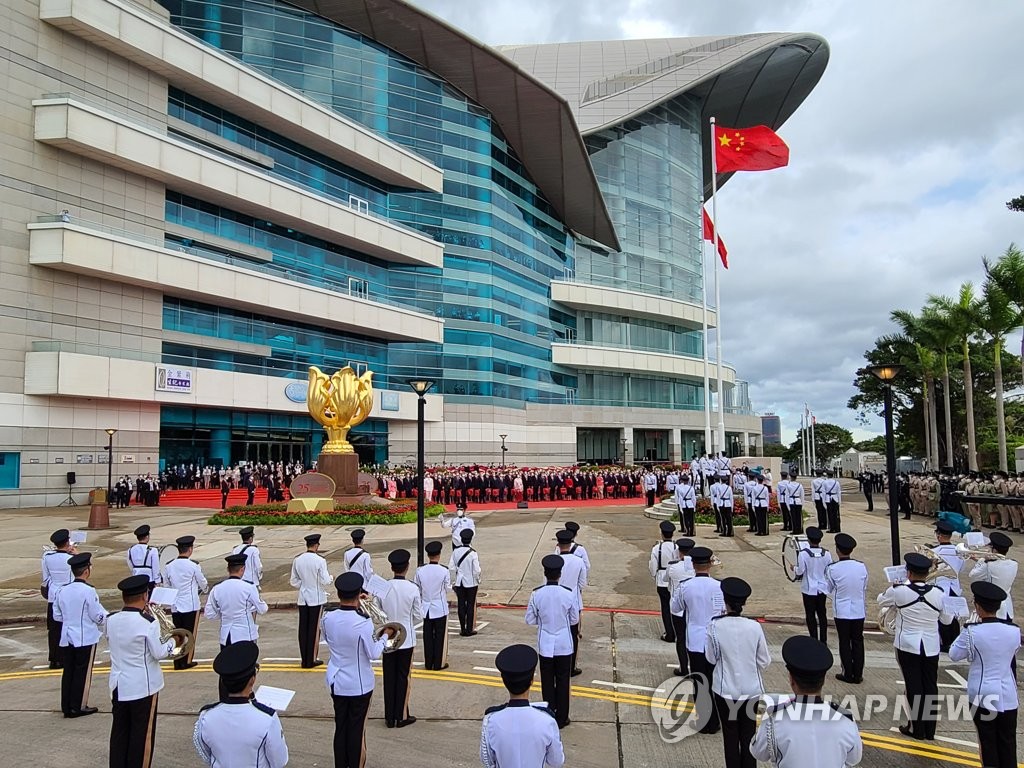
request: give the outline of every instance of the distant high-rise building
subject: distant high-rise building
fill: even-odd
[[[766,414],[761,417],[763,440],[763,445],[782,445],[781,421],[779,416],[772,414]]]

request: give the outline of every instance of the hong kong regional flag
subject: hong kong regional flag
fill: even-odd
[[[786,166],[789,161],[789,149],[785,142],[769,127],[762,125],[740,129],[728,128],[715,125],[715,147],[717,171],[723,173],[738,171],[764,171]]]

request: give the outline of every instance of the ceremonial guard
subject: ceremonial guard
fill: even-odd
[[[177,593],[172,609],[171,615],[174,627],[188,629],[196,638],[197,634],[200,605],[199,593],[207,593],[208,583],[200,565],[191,559],[195,540],[195,536],[183,536],[175,540],[179,556],[165,567],[165,574],[168,587],[176,589]],[[174,660],[174,668],[179,670],[188,669],[198,665],[193,659],[196,644],[193,644],[188,653]]]
[[[127,550],[126,561],[132,575],[146,575],[150,582],[150,594],[155,586],[162,583],[158,553],[157,549],[149,545],[151,528],[149,525],[142,525],[133,530],[138,542]]]
[[[40,593],[47,601],[47,610],[46,621],[48,641],[48,660],[50,669],[59,669],[63,667],[63,655],[60,644],[62,632],[61,622],[54,617],[54,607],[59,590],[74,580],[68,561],[76,553],[70,542],[70,533],[68,529],[59,529],[50,535],[50,541],[56,549],[48,550],[43,554],[41,564],[41,580]]]
[[[675,595],[680,584],[690,579],[696,574],[689,554],[695,546],[694,540],[689,538],[680,538],[675,542],[676,548],[676,559],[670,564],[667,572],[670,594]],[[673,609],[674,602],[670,600],[670,607],[676,647],[677,658],[679,666],[673,671],[676,676],[685,676],[689,674],[689,663],[686,645],[686,620],[685,611],[680,604]]]
[[[461,545],[453,550],[449,563],[449,575],[457,600],[457,612],[459,620],[461,636],[472,636],[477,634],[476,625],[476,596],[480,582],[481,572],[478,554],[471,546],[474,534],[473,529],[465,529],[460,533]]]
[[[426,670],[441,670],[447,668],[447,624],[450,611],[448,600],[448,592],[452,587],[449,569],[441,565],[439,561],[443,546],[440,541],[431,541],[424,546],[429,562],[415,570],[414,582],[419,589],[423,612],[423,632],[424,666]]]
[[[260,586],[263,573],[263,568],[259,549],[254,543],[254,530],[253,526],[247,526],[238,531],[243,542],[233,549],[231,554],[242,554],[246,556],[245,568],[241,577],[243,581],[253,585],[258,589]]]
[[[576,598],[570,589],[559,584],[565,558],[559,555],[546,555],[542,561],[546,583],[532,591],[526,610],[525,619],[527,624],[538,628],[537,648],[540,658],[542,694],[546,703],[553,713],[560,729],[569,724],[570,686],[573,652],[572,626],[579,623],[579,614]]]
[[[219,641],[222,648],[241,641],[255,642],[258,638],[258,629],[255,619],[255,614],[265,614],[268,610],[268,606],[261,598],[255,586],[242,580],[242,573],[246,566],[246,554],[239,553],[226,556],[228,578],[212,588],[204,613],[207,618],[220,620],[220,630]]]
[[[968,577],[970,581],[981,581],[993,583],[1005,591],[1007,595],[997,614],[998,618],[1013,621],[1014,613],[1011,591],[1018,569],[1018,563],[1008,557],[1008,552],[1013,543],[1011,538],[1004,533],[995,530],[990,536],[990,546],[994,554],[1001,555],[1003,559],[985,560],[979,560],[970,572]]]
[[[938,688],[937,678],[940,647],[938,623],[947,624],[953,619],[944,606],[945,592],[934,585],[925,583],[932,561],[922,554],[911,553],[904,556],[908,575],[908,583],[895,584],[877,597],[880,608],[893,608],[897,610],[896,629],[894,639],[897,660],[903,675],[910,712],[910,723],[898,727],[901,733],[919,739],[934,739],[937,715],[935,711]]]
[[[540,766],[561,767],[565,761],[558,726],[551,710],[543,704],[531,704],[528,698],[538,661],[538,653],[528,645],[507,646],[495,657],[495,665],[509,694],[509,703],[487,709],[483,718],[480,748],[480,759],[484,768],[536,768]]]
[[[834,660],[826,644],[806,636],[795,636],[787,639],[782,646],[782,657],[790,676],[790,686],[796,697],[766,710],[749,749],[754,759],[782,768],[841,768],[858,765],[862,759],[863,745],[858,728],[852,717],[822,699],[821,694],[825,676]]]
[[[158,692],[165,686],[159,660],[167,657],[175,648],[174,641],[160,642],[160,626],[146,610],[150,583],[148,575],[138,574],[122,580],[118,585],[124,605],[121,611],[110,615],[105,623],[110,655],[110,671],[108,682],[112,703],[109,768],[148,768],[152,763],[156,725]]]
[[[364,583],[368,583],[374,574],[370,554],[362,547],[365,536],[365,530],[360,527],[351,532],[352,546],[344,552],[343,557],[345,571],[353,571],[360,574],[364,578]]]
[[[971,662],[966,689],[972,705],[972,715],[978,734],[981,763],[986,768],[1017,768],[1016,747],[1018,699],[1015,656],[1021,645],[1020,629],[1012,623],[998,618],[997,613],[1008,593],[994,584],[976,581],[970,585],[979,622],[967,624],[949,650],[950,660]]]
[[[687,536],[695,536],[695,519],[696,493],[690,482],[689,477],[684,475],[681,481],[675,488],[675,500],[679,511],[681,532]]]
[[[406,636],[401,646],[385,655],[382,661],[385,721],[387,726],[401,728],[415,723],[417,719],[409,714],[409,697],[413,655],[416,639],[415,625],[424,617],[419,589],[406,578],[411,557],[409,550],[399,549],[391,552],[388,557],[393,574],[386,592],[380,598],[381,608],[391,621],[398,622],[405,626]]]
[[[748,527],[747,532],[753,533],[757,533],[756,522],[756,517],[753,512],[753,494],[757,484],[754,472],[747,472],[743,489],[745,510],[748,521]]]
[[[834,477],[833,471],[828,471],[825,478],[822,482],[820,489],[822,500],[825,506],[828,526],[827,532],[833,534],[841,532],[840,508],[841,500],[841,489],[839,480]]]
[[[765,483],[765,476],[758,474],[756,480],[756,484],[751,493],[751,500],[753,508],[753,518],[758,536],[769,536],[769,531],[768,517],[770,502],[770,491],[768,487]]]
[[[65,718],[73,718],[94,714],[98,708],[88,706],[88,702],[95,651],[106,617],[106,612],[101,605],[95,588],[88,583],[91,572],[91,553],[74,554],[67,562],[75,579],[59,590],[54,607],[54,619],[62,623],[60,643],[64,655],[61,688],[61,708]]]
[[[571,555],[569,551],[572,545],[572,532],[564,529],[556,532],[556,537],[560,554],[563,560],[563,564],[559,584],[572,590],[577,602],[578,619],[576,624],[571,627],[573,642],[573,651],[571,669],[571,676],[582,674],[582,670],[578,667],[579,631],[579,620],[582,616],[583,610],[582,593],[586,586],[586,568],[582,559]]]
[[[658,478],[652,469],[648,469],[643,476],[642,481],[642,485],[646,495],[646,501],[647,507],[653,507],[655,503],[658,484]]]
[[[579,522],[569,521],[565,523],[564,528],[572,533],[572,543],[569,549],[569,554],[572,554],[583,559],[588,580],[591,568],[591,564],[588,553],[585,547],[577,541],[580,528]],[[555,554],[558,554],[557,547]]]
[[[793,529],[789,506],[789,488],[788,471],[780,471],[780,479],[776,486],[776,492],[782,520],[782,532],[791,532]]]
[[[852,559],[851,555],[858,542],[849,534],[841,533],[834,536],[838,560],[825,568],[825,578],[832,600],[834,617],[838,638],[840,659],[842,671],[836,675],[836,679],[851,684],[860,684],[863,678],[864,660],[864,645],[863,636],[866,613],[866,592],[868,581],[868,571],[863,562]]]
[[[685,611],[687,628],[686,641],[689,660],[690,674],[704,678],[697,683],[710,684],[713,678],[714,668],[705,654],[707,632],[708,626],[713,618],[722,614],[725,607],[723,595],[719,581],[711,577],[709,573],[713,556],[712,550],[704,547],[695,547],[689,552],[695,571],[695,577],[681,583],[672,598],[672,609]],[[720,727],[716,708],[712,707],[707,722],[703,723],[700,733],[717,733]]]
[[[750,585],[742,579],[730,577],[721,580],[720,586],[725,604],[726,614],[712,618],[708,626],[705,648],[705,655],[713,670],[711,689],[722,727],[726,768],[755,768],[755,761],[750,752],[750,744],[755,732],[757,704],[764,692],[762,674],[771,661],[766,639],[760,624],[756,621],[742,616],[742,610],[752,591]]]
[[[719,537],[734,537],[733,523],[734,503],[734,492],[727,472],[718,476],[718,502],[716,519],[718,520],[720,528]]]
[[[801,590],[806,622],[809,635],[825,643],[827,634],[826,597],[829,589],[825,576],[827,567],[832,563],[831,554],[820,546],[823,536],[821,530],[815,527],[808,527],[806,531],[808,546],[799,550],[797,561],[793,574],[801,578]]]
[[[798,481],[796,473],[791,473],[791,479],[788,484],[787,489],[787,503],[790,513],[791,532],[795,535],[803,534],[803,518],[804,488],[802,482]]]
[[[954,574],[952,577],[946,576],[937,576],[933,582],[950,597],[962,597],[959,575],[965,561],[956,553],[956,547],[951,542],[953,527],[944,520],[939,520],[935,525],[937,544],[931,547],[936,556],[946,563]],[[943,625],[939,626],[940,644],[940,651],[946,653],[960,632],[960,624],[955,615],[949,625]]]
[[[375,683],[372,661],[381,658],[388,639],[393,636],[391,627],[386,628],[380,639],[375,641],[372,620],[359,611],[359,600],[364,588],[363,576],[353,570],[340,575],[335,581],[340,604],[338,610],[327,613],[323,620],[323,634],[330,653],[326,673],[326,683],[333,702],[335,722],[335,730],[333,743],[335,768],[362,768],[365,763],[365,723]]]
[[[828,521],[827,512],[821,490],[824,480],[824,470],[817,470],[815,478],[813,478],[811,483],[812,497],[815,508],[817,519],[817,527],[820,529],[828,529]]]
[[[241,641],[223,648],[213,662],[214,671],[219,675],[220,686],[227,694],[220,702],[202,707],[194,730],[193,743],[204,764],[221,768],[282,768],[288,764],[288,751],[280,720],[275,710],[256,701],[252,696],[259,667],[259,650],[255,642]]]
[[[321,617],[327,601],[327,595],[324,588],[333,584],[325,558],[318,553],[322,534],[311,534],[304,537],[306,551],[294,558],[291,569],[290,585],[298,590],[298,641],[302,668],[312,668],[322,665],[323,661],[317,658],[319,646]]]
[[[471,530],[475,532],[475,522],[468,514],[463,505],[457,505],[456,514],[454,518],[446,518],[441,521],[442,526],[451,530],[452,550],[462,546],[461,531],[465,529]]]
[[[675,555],[675,545],[672,540],[675,529],[674,523],[666,520],[659,524],[662,540],[652,547],[649,565],[650,574],[655,583],[661,606],[661,614],[664,631],[661,637],[661,641],[674,643],[676,639],[671,618],[670,602],[671,596],[667,574],[667,570]]]

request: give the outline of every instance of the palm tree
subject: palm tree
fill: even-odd
[[[1001,257],[994,263],[987,258],[983,258],[984,267],[988,280],[996,284],[1016,311],[1024,317],[1024,253],[1012,242]],[[1022,335],[1021,348],[1022,352],[1021,359],[1022,377],[1024,377],[1024,335]]]
[[[912,367],[920,373],[922,380],[923,408],[926,453],[930,467],[936,467],[939,462],[934,376],[937,370],[937,364],[933,341],[921,318],[908,311],[902,310],[895,310],[890,313],[891,319],[900,327],[903,338],[916,348],[917,358]]]
[[[984,284],[979,315],[979,328],[993,340],[994,385],[995,389],[997,433],[1000,470],[1005,472],[1008,468],[1004,404],[1003,381],[1001,362],[1001,353],[1007,334],[1021,325],[1021,313],[1010,302],[1006,295],[997,284],[990,280]]]
[[[965,282],[961,286],[955,299],[944,296],[929,296],[928,306],[945,319],[961,345],[963,357],[963,370],[967,428],[969,470],[978,471],[972,372],[969,347],[971,339],[978,333],[980,302],[975,295],[973,283]]]
[[[952,467],[954,463],[954,438],[951,414],[950,379],[949,370],[949,357],[950,351],[957,344],[957,337],[955,331],[942,315],[938,314],[931,308],[925,307],[922,312],[920,320],[922,325],[927,329],[927,336],[931,341],[933,350],[937,352],[941,361],[946,451],[946,466]]]

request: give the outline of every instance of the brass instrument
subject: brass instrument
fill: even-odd
[[[968,560],[989,562],[1007,559],[1004,555],[994,552],[987,548],[972,548],[964,543],[956,544],[956,554],[963,559]]]
[[[391,629],[393,633],[391,637],[385,641],[384,653],[392,652],[399,649],[406,638],[407,633],[403,624],[390,621],[386,614],[378,604],[372,594],[360,598],[359,604],[361,612],[370,619],[373,625],[373,639],[376,641],[380,639],[386,629]]]
[[[932,563],[925,580],[930,581],[939,576],[944,576],[956,579],[958,575],[953,570],[951,566],[931,549],[928,545],[919,544],[915,546],[915,552],[923,555],[928,558]]]
[[[165,643],[172,639],[177,639],[177,644],[168,656],[171,660],[184,657],[194,644],[195,639],[193,633],[186,629],[175,627],[171,618],[162,606],[152,602],[148,606],[149,612],[160,626],[160,642]]]
[[[895,605],[880,608],[877,622],[880,630],[890,636],[895,636],[896,622],[898,614],[898,610]]]

